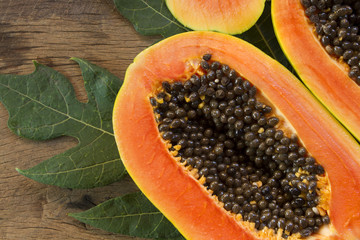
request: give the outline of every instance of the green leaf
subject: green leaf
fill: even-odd
[[[277,40],[273,27],[271,17],[271,1],[266,1],[264,11],[259,19],[254,26],[247,31],[241,34],[236,36],[254,45],[267,54],[279,62],[290,70],[294,72],[292,67],[283,52]]]
[[[81,103],[76,99],[73,87],[65,76],[50,68],[35,62],[35,71],[28,75],[0,75],[0,100],[8,110],[9,114],[8,126],[16,135],[35,140],[45,140],[65,135],[76,138],[79,142],[77,146],[51,158],[27,170],[17,170],[23,175],[42,183],[69,188],[89,188],[106,185],[121,179],[125,173],[125,169],[120,159],[112,130],[112,108],[117,93],[121,86],[122,81],[107,71],[82,59],[74,58],[81,68],[85,86],[88,96],[88,103]]]
[[[78,213],[70,213],[69,215],[84,223],[111,232],[137,237],[157,239],[168,239],[179,240],[184,239],[178,231],[164,216],[142,193],[138,192],[115,198],[114,198],[103,203],[86,211]]]
[[[168,9],[164,0],[114,0],[115,5],[119,12],[125,17],[133,24],[136,31],[143,35],[160,35],[165,38],[179,33],[189,31],[189,29],[185,27],[174,18],[171,13]]]

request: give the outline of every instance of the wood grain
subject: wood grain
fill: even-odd
[[[116,11],[112,0],[8,0],[0,0],[0,74],[10,73],[15,74],[28,74],[34,70],[32,60],[36,60],[41,63],[49,66],[62,73],[70,79],[74,86],[79,100],[86,101],[86,95],[78,65],[68,59],[71,57],[78,57],[86,59],[107,69],[122,79],[127,67],[138,53],[159,39],[159,37],[144,37],[136,33],[131,24]],[[14,168],[27,169],[54,155],[62,152],[76,145],[76,140],[68,137],[64,137],[50,141],[38,142],[20,138],[11,132],[7,127],[8,114],[4,106],[0,105],[0,239],[137,239],[106,232],[81,223],[72,218],[66,213],[86,210],[108,199],[138,190],[130,178],[106,187],[87,190],[69,190],[37,183],[18,174]]]

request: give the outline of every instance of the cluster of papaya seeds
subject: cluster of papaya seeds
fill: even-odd
[[[348,130],[360,142],[360,103],[360,60],[360,35],[359,31],[360,17],[360,2],[356,0],[274,0],[272,3],[272,18],[275,32],[278,40],[285,54],[303,82],[309,89],[326,107]]]
[[[345,62],[349,67],[349,71],[348,75],[360,86],[360,34],[359,30],[360,20],[360,1],[354,0],[319,0],[315,1],[307,0],[300,0],[305,9],[305,13],[309,18],[309,19],[314,25],[319,38],[326,51]]]
[[[359,237],[359,224],[360,194],[358,190],[360,165],[358,159],[360,148],[357,142],[350,135],[291,73],[278,63],[251,45],[235,37],[213,32],[189,32],[168,38],[143,51],[128,68],[124,83],[115,102],[113,120],[115,138],[125,167],[141,190],[187,239],[220,239],[224,240],[245,239],[349,239]]]
[[[256,230],[261,230],[266,227],[273,230],[275,234],[281,230],[283,239],[298,232],[303,238],[318,232],[321,226],[329,223],[330,219],[326,212],[326,207],[319,206],[320,200],[319,193],[326,187],[324,177],[325,171],[308,152],[293,133],[285,133],[279,126],[280,119],[275,115],[272,107],[262,101],[257,88],[228,66],[217,61],[211,61],[211,54],[205,54],[200,63],[202,74],[194,74],[187,81],[162,82],[162,86],[149,100],[153,107],[160,134],[164,140],[169,142],[169,151],[186,167],[196,170],[196,179],[203,179],[202,184],[216,196],[226,210],[239,215],[243,220],[254,224]]]

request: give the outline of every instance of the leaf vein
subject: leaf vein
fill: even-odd
[[[118,161],[120,161],[120,158],[116,158],[111,160],[110,160],[99,163],[92,165],[84,167],[72,169],[68,170],[60,171],[52,173],[53,172],[39,173],[26,173],[26,175],[38,176],[41,175],[56,175],[68,173],[76,171],[84,171],[84,170],[96,167],[107,164]]]
[[[145,213],[141,213],[131,214],[123,215],[107,216],[91,217],[87,217],[77,216],[77,218],[92,220],[107,219],[113,219],[117,218],[124,219],[128,217],[133,217],[151,215],[162,215],[162,213],[160,212],[149,212]]]
[[[110,132],[95,126],[83,121],[73,117],[70,115],[66,113],[64,113],[56,109],[46,105],[39,101],[14,89],[5,85],[1,83],[0,84],[1,85],[5,87],[26,98],[44,107],[61,115],[68,117],[68,118],[80,123],[87,126],[97,130],[101,132],[105,133],[111,136],[114,136],[114,134]]]
[[[174,21],[170,19],[164,15],[160,12],[155,9],[151,6],[144,0],[140,0],[152,10],[156,13],[158,14],[165,19],[170,22],[176,25],[180,28],[184,29],[185,31],[189,31],[181,25]],[[164,4],[164,0],[162,0],[162,3],[160,4]]]

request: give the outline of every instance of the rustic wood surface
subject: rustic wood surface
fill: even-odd
[[[122,79],[127,67],[138,53],[160,38],[154,37],[141,36],[133,29],[132,25],[117,12],[112,0],[0,0],[0,73],[25,74],[31,73],[34,69],[32,60],[36,60],[59,71],[69,78],[75,87],[78,99],[86,102],[86,94],[84,89],[80,71],[77,65],[68,58],[72,57],[78,57],[86,59],[107,69]],[[8,114],[4,106],[0,104],[0,239],[137,239],[110,233],[83,224],[72,218],[66,213],[86,210],[110,198],[138,190],[129,177],[123,181],[105,187],[88,190],[70,190],[42,184],[24,177],[16,172],[14,168],[27,169],[54,155],[62,152],[76,145],[76,140],[66,137],[44,142],[37,142],[21,138],[12,133],[7,127]]]

